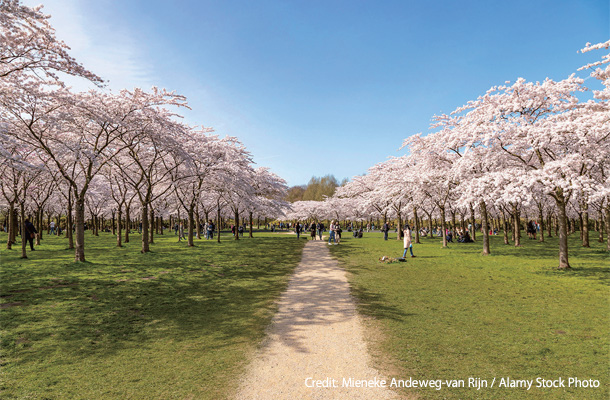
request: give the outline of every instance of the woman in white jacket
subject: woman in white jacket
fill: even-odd
[[[404,237],[404,252],[402,257],[405,258],[407,254],[408,249],[409,250],[412,258],[417,257],[413,255],[412,244],[411,231],[408,224],[406,224],[403,231]]]

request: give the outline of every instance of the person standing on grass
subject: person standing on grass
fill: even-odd
[[[26,242],[30,241],[29,242],[31,250],[34,251],[34,246],[33,241],[36,236],[37,232],[38,233],[36,229],[33,224],[28,220],[30,219],[25,219],[25,227],[24,238],[22,238],[22,240],[26,240]]]
[[[337,223],[335,227],[335,234],[336,244],[338,244],[340,243],[342,230],[339,223]]]
[[[404,237],[404,249],[403,256],[401,257],[405,258],[407,254],[407,251],[410,250],[411,256],[413,258],[417,257],[413,254],[412,246],[412,242],[410,226],[406,224],[403,231]]]
[[[54,221],[50,221],[52,222],[49,224],[50,231],[49,232],[50,235],[55,235],[56,226]]]
[[[209,221],[207,225],[207,239],[213,239],[214,235],[214,231],[215,227],[214,223],[211,221]]]
[[[300,239],[301,227],[300,223],[298,222],[296,222],[294,227],[296,235],[297,235],[297,239]]]
[[[386,221],[382,227],[382,231],[384,234],[384,240],[386,240],[387,242],[388,238],[389,226]]]
[[[310,228],[311,240],[316,240],[316,224],[312,222],[310,226]]]

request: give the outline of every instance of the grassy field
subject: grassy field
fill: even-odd
[[[227,236],[220,245],[214,241],[196,240],[196,248],[189,248],[171,233],[156,238],[150,254],[140,254],[139,234],[132,235],[132,242],[121,249],[114,248],[114,238],[106,233],[97,238],[86,234],[86,263],[73,263],[73,251],[65,249],[66,239],[46,236],[36,252],[28,252],[29,260],[19,260],[20,248],[1,251],[0,295],[1,311],[0,398],[39,399],[216,399],[228,397],[233,389],[248,357],[259,343],[274,311],[273,301],[285,287],[288,277],[299,261],[304,240],[298,241],[293,236],[261,234],[235,242]],[[0,241],[6,242],[6,234],[0,234]]]
[[[403,241],[390,240],[384,241],[379,233],[365,233],[363,239],[354,239],[346,233],[340,246],[331,246],[331,251],[349,271],[354,295],[358,298],[360,311],[369,318],[369,330],[377,339],[372,345],[378,364],[391,379],[464,379],[465,388],[419,389],[400,389],[407,394],[414,394],[424,399],[606,399],[610,398],[610,356],[609,352],[610,302],[610,257],[603,244],[593,241],[590,249],[579,247],[578,233],[570,238],[570,260],[573,270],[563,272],[557,270],[557,241],[554,237],[541,244],[524,237],[522,249],[504,245],[501,237],[492,237],[492,256],[481,256],[481,240],[473,244],[450,244],[450,248],[442,249],[440,240],[423,238],[421,245],[414,245],[415,258],[408,258],[406,263],[383,264],[377,261],[382,256],[401,257]],[[567,379],[571,377],[600,380],[600,388],[535,388],[538,377],[548,380]],[[534,380],[532,389],[498,387],[501,378]],[[490,387],[495,376],[494,388],[468,388],[468,377],[486,379]]]

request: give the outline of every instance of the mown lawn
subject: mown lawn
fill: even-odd
[[[227,235],[220,245],[214,241],[196,240],[196,248],[188,248],[184,242],[178,244],[173,232],[156,238],[150,254],[140,255],[140,235],[133,235],[131,243],[120,249],[114,248],[114,238],[107,233],[95,238],[86,233],[86,263],[73,263],[73,250],[66,250],[66,239],[46,236],[35,252],[28,252],[29,260],[19,260],[20,246],[1,251],[0,293],[1,311],[0,398],[52,399],[217,399],[229,396],[237,383],[248,357],[260,342],[274,311],[273,302],[285,287],[289,276],[298,262],[305,241],[282,235],[256,234],[256,238],[233,241]],[[7,235],[3,233],[0,239],[5,244]]]
[[[383,264],[377,261],[382,256],[401,257],[403,241],[390,240],[384,241],[379,233],[365,233],[363,239],[354,239],[345,231],[341,245],[331,247],[331,251],[349,271],[352,288],[363,314],[372,318],[371,327],[383,338],[372,345],[379,355],[377,361],[388,377],[400,379],[463,379],[467,387],[469,377],[487,379],[489,386],[496,377],[495,388],[477,388],[401,389],[404,394],[414,394],[424,399],[517,399],[526,398],[549,399],[610,399],[610,328],[610,255],[592,234],[592,247],[588,249],[579,246],[578,233],[570,237],[570,263],[574,269],[563,272],[557,270],[557,238],[552,238],[543,243],[530,241],[525,234],[522,249],[504,245],[501,237],[492,237],[492,256],[481,256],[481,238],[474,244],[450,244],[450,248],[442,249],[440,240],[423,238],[421,245],[414,245],[415,258],[408,258],[406,263]],[[535,388],[537,376],[549,380],[574,377],[599,380],[600,388]],[[499,379],[507,378],[535,380],[530,390],[515,388],[498,388]]]

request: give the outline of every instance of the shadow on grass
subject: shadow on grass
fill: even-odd
[[[591,279],[596,280],[600,283],[604,285],[610,285],[610,268],[592,267],[574,267],[569,270],[565,271],[556,270],[546,271],[541,271],[537,272],[537,274],[549,276],[553,276],[574,277]]]
[[[38,363],[52,358],[58,351],[77,359],[94,356],[105,357],[128,348],[144,349],[165,342],[197,341],[203,351],[220,349],[244,342],[250,343],[260,339],[272,315],[272,302],[285,287],[289,275],[298,262],[302,243],[274,237],[260,237],[236,241],[224,240],[220,245],[215,242],[199,242],[200,246],[193,248],[178,246],[172,241],[170,248],[155,244],[155,254],[136,254],[139,244],[135,242],[133,248],[112,249],[110,253],[107,247],[90,246],[87,263],[68,263],[69,256],[53,260],[63,249],[46,250],[45,259],[32,263],[3,260],[2,294],[10,297],[10,302],[23,302],[26,306],[3,309],[2,325],[7,334],[3,336],[1,344],[4,353],[20,363]]]
[[[386,300],[382,294],[373,292],[362,287],[356,287],[352,289],[353,295],[359,299],[358,304],[359,309],[366,315],[372,317],[380,319],[388,319],[396,321],[405,322],[406,317],[417,316],[417,314],[411,313],[405,313],[398,308],[391,305],[392,303]]]

